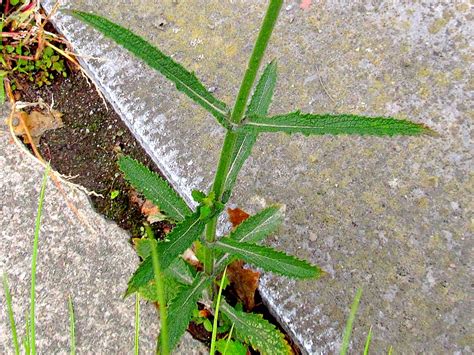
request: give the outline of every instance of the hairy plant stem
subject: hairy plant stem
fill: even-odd
[[[267,46],[283,2],[283,0],[271,0],[266,13],[248,64],[230,119],[231,123],[238,124],[242,121],[246,106]],[[213,185],[213,190],[218,201],[220,201],[224,192],[225,184],[225,180],[229,170],[231,157],[237,137],[237,134],[231,131],[227,131],[224,141]],[[216,237],[217,222],[218,216],[216,216],[206,225],[206,242],[214,242]],[[209,275],[213,273],[213,268],[214,258],[212,250],[204,248],[204,270]]]

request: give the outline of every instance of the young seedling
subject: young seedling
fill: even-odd
[[[277,65],[275,59],[266,66],[255,88],[254,84],[265,51],[282,5],[283,0],[271,0],[252,53],[234,105],[232,109],[210,93],[195,75],[132,32],[98,15],[73,10],[73,15],[114,40],[174,83],[177,89],[208,111],[226,130],[225,137],[212,188],[208,193],[193,191],[193,198],[199,205],[195,211],[191,210],[182,198],[173,191],[167,182],[138,162],[126,156],[119,158],[119,165],[127,180],[148,199],[159,206],[160,210],[176,223],[175,228],[156,246],[161,276],[168,289],[166,301],[159,306],[168,308],[168,337],[161,339],[161,352],[165,353],[168,345],[171,351],[186,330],[199,300],[211,297],[211,301],[203,304],[214,304],[215,293],[211,287],[227,265],[237,258],[268,271],[285,276],[302,279],[317,278],[323,274],[322,269],[307,262],[260,244],[269,235],[277,229],[283,218],[283,212],[280,206],[271,206],[244,221],[228,235],[216,238],[217,221],[230,197],[239,172],[248,157],[259,133],[268,132],[300,133],[305,135],[346,134],[386,136],[401,135],[419,135],[431,131],[422,125],[403,120],[384,117],[370,117],[347,114],[316,114],[295,112],[269,117],[268,112],[272,99],[277,77]],[[233,328],[233,338],[247,344],[261,353],[281,354],[290,353],[290,348],[279,331],[259,315],[244,312],[227,303],[223,297],[220,303],[220,312]],[[154,279],[153,260],[149,251],[144,251],[143,244],[139,249],[144,260],[129,281],[126,295],[138,292],[143,293],[149,291]],[[204,272],[190,269],[180,255],[196,241],[200,242],[204,251],[203,256]]]

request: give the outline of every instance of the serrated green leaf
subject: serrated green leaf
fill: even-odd
[[[119,168],[124,173],[126,180],[155,205],[159,207],[162,212],[177,222],[180,222],[193,213],[186,203],[170,186],[166,181],[158,175],[152,172],[145,166],[139,162],[127,156],[123,156],[118,159]]]
[[[265,68],[257,84],[254,92],[246,112],[246,116],[255,115],[267,115],[270,105],[272,101],[277,78],[277,65],[276,60],[272,60]]]
[[[197,307],[196,303],[201,298],[202,292],[211,284],[211,279],[202,273],[199,273],[194,280],[192,285],[183,289],[171,302],[168,309],[169,339],[170,349],[172,349],[178,344],[179,340],[186,330],[189,323],[193,315],[193,310]]]
[[[227,237],[220,239],[213,243],[208,244],[210,247],[229,254],[265,270],[280,274],[286,276],[296,278],[319,278],[323,273],[321,269],[308,263],[308,262],[286,254],[268,247],[262,246],[255,244],[239,242]]]
[[[192,243],[200,237],[204,230],[206,222],[199,219],[199,212],[196,212],[190,216],[187,216],[185,220],[174,227],[172,231],[167,236],[167,240],[157,243],[159,260],[162,271],[165,271],[179,255],[183,253],[186,249],[190,247]],[[148,256],[140,265],[133,275],[128,284],[128,287],[125,296],[127,296],[136,291],[140,287],[146,285],[153,277],[153,270],[151,256]]]
[[[224,314],[234,326],[234,331],[235,337],[243,342],[250,344],[252,348],[258,351],[263,355],[275,355],[292,354],[291,348],[285,339],[283,334],[272,324],[267,321],[260,314],[248,313],[238,311],[224,301],[222,301],[221,310]]]
[[[250,217],[237,226],[235,230],[230,233],[230,238],[238,242],[257,243],[261,241],[275,231],[279,226],[283,220],[283,216],[281,206],[277,205],[267,208]],[[217,261],[215,267],[218,272],[222,271],[225,266],[230,262],[232,257],[226,254]]]
[[[271,61],[266,67],[258,82],[254,93],[247,109],[247,115],[266,115],[270,106],[272,100],[277,77],[277,68],[276,61]],[[256,141],[258,134],[250,132],[242,132],[237,134],[237,139],[235,144],[230,162],[230,167],[226,177],[224,190],[228,193],[224,194],[229,197],[241,168],[250,155],[252,148]],[[223,203],[228,202],[224,200]]]
[[[260,116],[256,115],[248,117],[237,131],[248,132],[272,132],[301,133],[305,135],[320,135],[329,134],[333,135],[344,134],[369,135],[382,136],[386,135],[390,136],[397,135],[417,135],[434,133],[430,129],[423,125],[404,120],[399,120],[388,117],[370,117],[347,114],[305,114],[298,111],[292,113],[270,117]]]
[[[223,355],[246,355],[247,353],[247,347],[240,342],[232,340],[220,339],[216,342],[216,349]]]
[[[174,278],[167,275],[163,275],[164,294],[167,304],[178,295],[182,288],[185,287],[182,283],[177,282]],[[146,285],[139,288],[138,292],[145,300],[157,302],[159,301],[159,297],[156,284],[154,280],[152,280]]]
[[[221,102],[210,93],[198,79],[195,75],[187,70],[181,65],[140,37],[127,29],[116,24],[103,17],[94,14],[78,11],[72,11],[71,14],[80,20],[90,25],[107,37],[111,38],[117,43],[125,48],[152,68],[158,71],[168,79],[173,82],[178,90],[184,93],[194,101],[207,110],[215,117],[220,124],[227,128],[230,128],[227,118],[229,111],[225,103]]]
[[[181,258],[176,258],[172,263],[164,272],[165,275],[173,278],[179,283],[187,285],[191,285],[195,276],[195,270]]]
[[[248,218],[238,225],[237,228],[230,233],[230,238],[236,241],[251,243],[256,243],[261,241],[276,230],[281,225],[283,218],[283,214],[280,205],[273,205]]]

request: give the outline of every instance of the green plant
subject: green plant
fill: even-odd
[[[377,135],[416,135],[430,132],[429,128],[408,121],[382,117],[369,117],[346,114],[306,114],[299,111],[271,117],[267,115],[272,98],[277,76],[277,65],[275,59],[266,66],[250,98],[252,89],[267,45],[282,5],[282,0],[271,0],[260,30],[234,105],[232,109],[212,95],[194,75],[140,37],[128,30],[98,15],[73,10],[73,15],[114,40],[174,83],[176,88],[211,113],[226,130],[225,138],[211,191],[207,193],[195,190],[192,195],[198,206],[193,212],[164,180],[133,159],[124,156],[119,159],[119,165],[127,180],[148,199],[158,206],[176,225],[166,239],[157,243],[156,250],[161,271],[154,273],[153,268],[155,264],[149,252],[140,251],[144,260],[129,281],[126,295],[136,292],[143,293],[159,274],[164,282],[177,288],[175,295],[164,300],[160,307],[168,307],[168,319],[161,319],[162,325],[168,323],[170,349],[174,348],[185,331],[195,311],[197,300],[212,298],[207,304],[213,304],[216,298],[215,281],[229,263],[237,258],[271,272],[290,277],[303,279],[320,277],[323,273],[321,269],[304,261],[260,244],[266,237],[277,229],[283,218],[283,212],[281,206],[271,206],[247,219],[227,236],[216,238],[217,221],[230,197],[239,172],[249,155],[259,133],[270,132],[301,133],[305,135],[342,134]],[[288,353],[290,349],[282,334],[259,315],[244,312],[221,299],[220,310],[228,323],[233,325],[233,337],[263,353]],[[201,243],[204,272],[191,271],[179,256],[196,241]],[[167,353],[162,346],[161,351]]]
[[[48,19],[42,11],[40,7],[39,1],[13,0],[0,1],[0,27],[1,33],[0,40],[0,61],[1,65],[0,76],[1,85],[0,92],[0,104],[6,99],[3,85],[4,79],[9,78],[14,82],[14,73],[24,74],[28,80],[39,86],[49,85],[56,75],[67,77],[66,65],[63,57],[74,60],[64,51],[65,45],[62,38],[44,29]],[[12,90],[16,90],[16,83],[11,84]]]
[[[346,323],[345,332],[344,330],[343,340],[340,352],[340,355],[344,355],[347,354],[347,351],[349,347],[351,335],[353,327],[353,323],[355,319],[359,306],[360,301],[362,294],[362,288],[359,288],[357,291],[353,301],[348,319]]]
[[[25,325],[26,330],[22,342],[26,354],[36,354],[36,337],[35,316],[36,294],[36,268],[38,252],[39,235],[40,231],[42,215],[48,176],[50,172],[49,164],[45,170],[41,187],[35,224],[31,270],[30,308],[29,314],[26,318]],[[15,354],[20,355],[20,346],[18,341],[17,330],[13,312],[11,292],[9,287],[7,275],[3,275],[3,286],[7,307],[7,313],[9,318],[11,334]],[[71,297],[68,298],[69,320],[70,342],[71,349],[70,350],[71,355],[76,354],[75,331],[75,319],[73,306]]]

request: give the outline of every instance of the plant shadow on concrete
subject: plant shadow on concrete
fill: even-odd
[[[343,134],[386,136],[430,134],[430,130],[421,124],[385,117],[370,117],[347,114],[316,114],[296,112],[269,117],[268,112],[272,99],[277,77],[277,65],[275,59],[267,65],[254,88],[254,84],[268,43],[282,5],[282,0],[271,0],[264,19],[236,99],[232,109],[211,94],[193,74],[138,36],[126,29],[100,16],[73,10],[73,15],[114,40],[175,84],[176,88],[211,113],[226,130],[225,138],[212,189],[208,192],[194,190],[192,195],[198,206],[194,211],[172,189],[167,182],[138,162],[126,156],[119,157],[119,165],[127,180],[148,199],[152,201],[177,226],[161,241],[157,241],[148,227],[146,237],[137,243],[137,252],[144,260],[129,281],[126,295],[138,292],[160,303],[161,330],[157,350],[164,354],[171,352],[187,328],[200,300],[215,315],[219,281],[226,266],[239,259],[267,271],[289,277],[302,279],[317,278],[324,273],[319,267],[260,244],[264,239],[278,228],[283,218],[283,207],[278,205],[271,206],[250,217],[238,226],[227,236],[216,237],[218,219],[230,197],[238,175],[260,133],[282,132],[290,134],[299,133],[306,135]],[[221,344],[235,348],[234,353],[246,353],[248,346],[262,353],[283,354],[291,351],[283,336],[275,327],[257,314],[244,312],[239,304],[233,306],[221,298],[218,311],[222,318],[216,321],[217,331],[223,333],[232,332],[227,337],[228,341]],[[197,270],[183,260],[180,255],[194,244],[197,250],[196,254],[204,266],[202,270]]]

